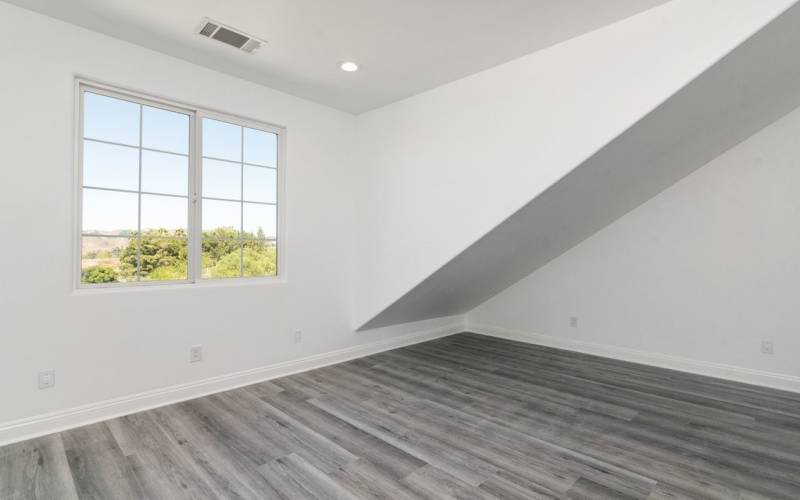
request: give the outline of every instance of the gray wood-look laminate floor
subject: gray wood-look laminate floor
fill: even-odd
[[[630,498],[800,499],[800,395],[471,334],[460,334],[309,372],[124,417],[0,448],[0,497],[4,499],[135,498],[173,499],[182,498],[342,498],[433,499]]]

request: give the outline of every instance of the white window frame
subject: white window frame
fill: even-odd
[[[128,290],[154,286],[161,288],[172,285],[180,287],[187,285],[203,286],[268,283],[283,283],[287,282],[286,231],[286,192],[285,188],[286,168],[286,128],[256,120],[188,104],[78,77],[75,81],[75,104],[74,207],[74,287],[76,291],[107,290]],[[85,91],[189,115],[190,139],[189,150],[187,243],[188,251],[187,280],[136,281],[117,283],[88,284],[82,282],[82,241],[83,157],[83,131],[84,95]],[[217,278],[201,279],[202,239],[202,118],[207,118],[227,122],[236,125],[276,134],[278,143],[276,200],[277,220],[276,235],[277,271],[275,276]]]

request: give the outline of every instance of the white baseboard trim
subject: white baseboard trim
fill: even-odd
[[[467,326],[467,331],[489,336],[578,352],[696,374],[798,393],[800,393],[800,377],[752,369],[652,352],[643,351],[605,344],[594,343],[565,338],[542,335],[529,332],[482,324],[476,324],[469,322]]]
[[[380,341],[373,342],[284,362],[149,391],[22,419],[0,423],[0,446],[150,409],[188,400],[334,364],[450,335],[464,331],[464,322],[460,320],[448,324]]]

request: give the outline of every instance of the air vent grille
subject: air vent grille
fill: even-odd
[[[266,42],[251,36],[241,31],[209,19],[204,20],[198,32],[202,36],[213,39],[234,47],[248,53],[252,53]]]
[[[219,26],[219,25],[210,22],[206,22],[202,28],[199,32],[199,34],[204,36],[206,37],[210,37]]]
[[[224,27],[220,27],[212,36],[212,38],[240,49],[249,39],[249,37],[240,34]]]

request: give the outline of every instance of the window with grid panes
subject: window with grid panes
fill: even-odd
[[[240,119],[82,84],[80,91],[80,279],[80,286],[116,286],[162,283],[189,283],[205,280],[276,277],[279,270],[279,185],[281,129]]]

